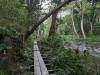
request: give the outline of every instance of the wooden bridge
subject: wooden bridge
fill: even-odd
[[[55,75],[53,74],[52,73],[53,70],[48,70],[46,65],[40,52],[40,50],[37,44],[37,42],[34,42],[33,49],[34,53],[33,51],[34,59],[34,75]],[[45,56],[44,58],[46,58]]]

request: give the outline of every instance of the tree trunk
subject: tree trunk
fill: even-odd
[[[93,34],[93,24],[90,18],[89,19],[89,28],[90,26],[89,33],[90,35]]]
[[[93,23],[94,19],[93,21],[95,12],[95,8],[96,4],[95,6],[95,0],[92,0],[92,7],[91,14],[89,18],[89,22],[90,28],[89,33],[90,35],[93,34]]]
[[[81,25],[80,23],[81,27],[80,25],[81,29],[81,32],[84,39],[86,38],[85,32],[84,31],[83,20],[84,15],[82,11],[81,16]]]
[[[25,33],[24,38],[25,42],[31,34],[36,30],[41,23],[42,23],[49,17],[54,13],[59,10],[61,9],[59,8],[61,8],[67,4],[75,0],[67,0],[65,1],[60,5],[47,14],[46,16],[41,19],[39,20],[41,21],[39,21],[35,24],[34,25],[31,29],[32,30],[29,30]]]
[[[72,15],[71,16],[72,21],[73,25],[72,23],[74,31],[74,32],[77,36],[79,39],[79,36],[76,29],[74,19],[73,15],[74,17],[73,13],[73,9],[72,11]]]
[[[56,12],[52,14],[52,21],[49,33],[49,37],[54,36],[56,34],[58,26],[57,21],[58,10],[57,12],[56,10]]]

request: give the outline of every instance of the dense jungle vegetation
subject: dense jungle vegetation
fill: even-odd
[[[48,54],[51,56],[49,56],[51,67],[52,67],[57,70],[55,74],[56,75],[100,75],[100,0],[0,0],[0,75],[34,75],[34,69],[33,71],[34,65],[34,61],[32,53],[33,42],[35,41],[39,42],[38,43],[40,47],[45,50],[49,50]],[[93,46],[85,48],[83,52],[80,52],[80,48],[77,46],[76,48],[76,43],[74,47],[69,43],[71,42],[81,42],[82,44],[82,51],[83,49],[83,43],[86,42]],[[94,56],[91,55],[91,50],[92,50],[94,49],[93,53]],[[92,68],[87,65],[92,65]],[[96,43],[96,45],[92,44]]]

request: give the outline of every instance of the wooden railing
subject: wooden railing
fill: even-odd
[[[44,62],[42,57],[40,53],[40,51],[38,47],[37,42],[34,42],[33,48],[34,54],[34,75],[49,75],[49,73]]]

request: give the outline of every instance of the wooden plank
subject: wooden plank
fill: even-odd
[[[38,46],[36,42],[34,42],[34,48],[33,46],[34,54],[34,75],[49,75],[49,73],[44,62],[39,50]]]
[[[47,70],[46,66],[43,60],[39,51],[38,52],[39,62],[40,64],[42,75],[49,75],[49,74]]]
[[[37,51],[36,52],[37,48],[34,46],[33,45],[34,55],[34,75],[42,75],[41,72],[40,65],[38,60]]]

